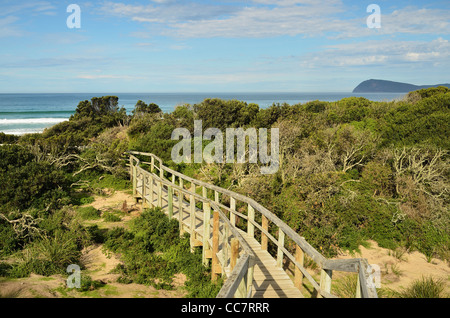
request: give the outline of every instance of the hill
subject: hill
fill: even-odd
[[[420,86],[411,84],[391,81],[383,80],[370,79],[363,82],[358,85],[353,91],[353,93],[371,93],[380,92],[405,93],[421,89],[433,87],[444,86],[450,88],[450,84],[425,85]]]

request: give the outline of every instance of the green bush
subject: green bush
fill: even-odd
[[[427,277],[423,277],[419,280],[414,281],[410,286],[399,292],[395,292],[394,296],[402,298],[446,298],[449,296],[444,293],[445,287],[445,282],[441,279],[436,279],[431,276]]]
[[[132,282],[149,285],[162,289],[173,289],[172,279],[176,273],[184,273],[187,277],[186,287],[189,292],[189,297],[214,297],[220,289],[220,283],[216,284],[212,283],[210,279],[209,269],[203,266],[201,260],[201,252],[191,253],[188,235],[180,238],[178,231],[179,227],[176,220],[169,220],[165,214],[159,209],[144,210],[144,212],[130,224],[130,231],[120,228],[111,229],[107,234],[104,249],[121,254],[121,259],[125,263],[115,268],[115,272],[121,274],[118,281],[124,283]]]
[[[99,219],[101,214],[101,212],[97,209],[91,206],[86,206],[88,207],[78,207],[77,210],[77,214],[84,220],[92,220]]]
[[[21,251],[19,262],[14,264],[8,273],[8,276],[15,278],[26,277],[33,273],[40,275],[47,276],[58,274],[64,274],[69,264],[79,264],[80,260],[81,252],[71,234],[66,232],[65,233],[59,232],[54,237],[45,236],[41,239],[33,242],[26,246],[24,250]]]
[[[118,216],[112,213],[105,212],[103,215],[103,218],[105,222],[120,222],[122,220],[121,217]]]
[[[78,292],[82,292],[91,291],[101,287],[105,285],[106,284],[101,281],[97,280],[92,280],[92,277],[88,275],[84,274],[81,274],[80,284],[80,288],[76,288],[76,289]]]
[[[386,144],[403,145],[415,145],[424,144],[433,145],[446,149],[450,148],[449,138],[445,137],[450,135],[450,128],[448,124],[450,121],[450,93],[446,93],[429,96],[414,104],[403,104],[387,113],[384,119],[386,123],[384,127],[383,137]]]
[[[13,144],[17,142],[20,138],[19,136],[6,134],[2,132],[0,132],[0,144]]]
[[[6,210],[17,209],[22,210],[34,207],[44,209],[57,209],[70,202],[70,188],[71,178],[61,170],[56,168],[46,161],[38,161],[36,157],[25,147],[13,145],[0,147],[0,182],[2,189],[0,193],[0,208],[3,206]]]

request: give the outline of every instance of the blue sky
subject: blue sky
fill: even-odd
[[[97,92],[348,92],[363,80],[374,78],[420,84],[450,83],[450,1],[401,1],[289,0],[207,1],[181,0],[42,1],[0,0],[0,93]],[[370,13],[365,10],[372,2],[381,8],[381,29],[368,28],[366,21]],[[66,11],[68,4],[78,4],[81,10],[81,27],[69,29],[66,22],[71,13]]]

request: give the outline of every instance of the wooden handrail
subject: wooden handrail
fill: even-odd
[[[248,265],[252,265],[254,256],[250,248],[235,226],[235,216],[247,220],[247,230],[249,235],[253,236],[256,227],[266,239],[270,239],[277,246],[277,260],[278,266],[282,266],[285,255],[299,271],[303,277],[307,278],[317,293],[323,297],[336,297],[330,293],[333,270],[358,273],[359,285],[356,294],[362,297],[377,298],[376,289],[370,281],[370,276],[367,271],[368,267],[367,260],[358,258],[345,260],[332,260],[325,257],[314,248],[308,242],[274,214],[257,202],[252,199],[240,194],[187,176],[165,166],[160,158],[150,153],[129,151],[130,159],[130,174],[134,175],[138,172],[146,174],[150,172],[140,168],[141,164],[150,165],[152,169],[158,170],[159,176],[152,173],[152,179],[161,184],[198,201],[208,203],[213,211],[219,212],[220,219],[238,240],[249,262],[246,266],[241,256],[239,266],[235,267],[222,288],[231,288],[227,291],[220,292],[219,296],[225,295],[229,296],[245,275],[234,271],[248,270]],[[285,236],[289,237],[296,245],[322,269],[320,285],[284,246]],[[269,221],[278,228],[278,239],[268,232],[268,225],[264,226],[255,221],[255,212],[259,212],[266,223]],[[248,208],[248,216],[236,211],[236,201],[247,204]],[[230,208],[219,201],[219,194],[230,197]],[[134,155],[150,157],[152,162],[142,162]],[[214,201],[206,197],[208,189],[214,191]],[[204,189],[202,195],[197,194],[194,190],[198,186]],[[184,182],[191,183],[191,189],[184,189]],[[173,178],[170,182],[164,178],[164,172]],[[221,210],[230,211],[230,220]],[[137,182],[133,180],[133,189],[137,188]],[[179,178],[180,185],[175,184],[176,178]],[[232,281],[236,278],[239,282]]]

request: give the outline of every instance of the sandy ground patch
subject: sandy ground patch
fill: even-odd
[[[431,276],[434,278],[442,279],[446,285],[446,292],[450,294],[450,267],[448,262],[437,259],[433,259],[428,263],[426,256],[416,251],[411,253],[399,251],[395,253],[391,250],[379,247],[376,242],[370,241],[370,247],[359,246],[360,252],[355,255],[342,255],[337,259],[345,259],[355,257],[367,258],[369,264],[374,264],[380,266],[381,276],[381,282],[382,288],[389,288],[398,291],[409,286],[414,281],[422,278]]]
[[[60,275],[56,275],[48,277],[32,274],[30,277],[18,279],[0,279],[0,297],[13,298],[52,298],[69,297],[82,298],[86,297],[103,298],[180,298],[187,295],[183,288],[186,277],[181,274],[175,276],[174,281],[175,290],[158,290],[150,286],[146,286],[137,284],[121,284],[116,282],[119,275],[110,273],[121,261],[114,255],[110,253],[105,254],[102,249],[102,245],[93,245],[83,250],[82,261],[85,267],[80,274],[89,275],[92,279],[105,283],[105,285],[92,291],[80,292],[74,290],[65,289],[67,277]],[[142,210],[141,205],[135,203],[133,196],[124,191],[116,191],[107,196],[96,196],[94,202],[88,205],[92,206],[101,211],[121,210],[126,202],[127,211],[120,222],[104,222],[103,220],[87,221],[87,224],[95,223],[107,228],[111,227],[126,226],[127,222],[133,218],[139,216]]]

